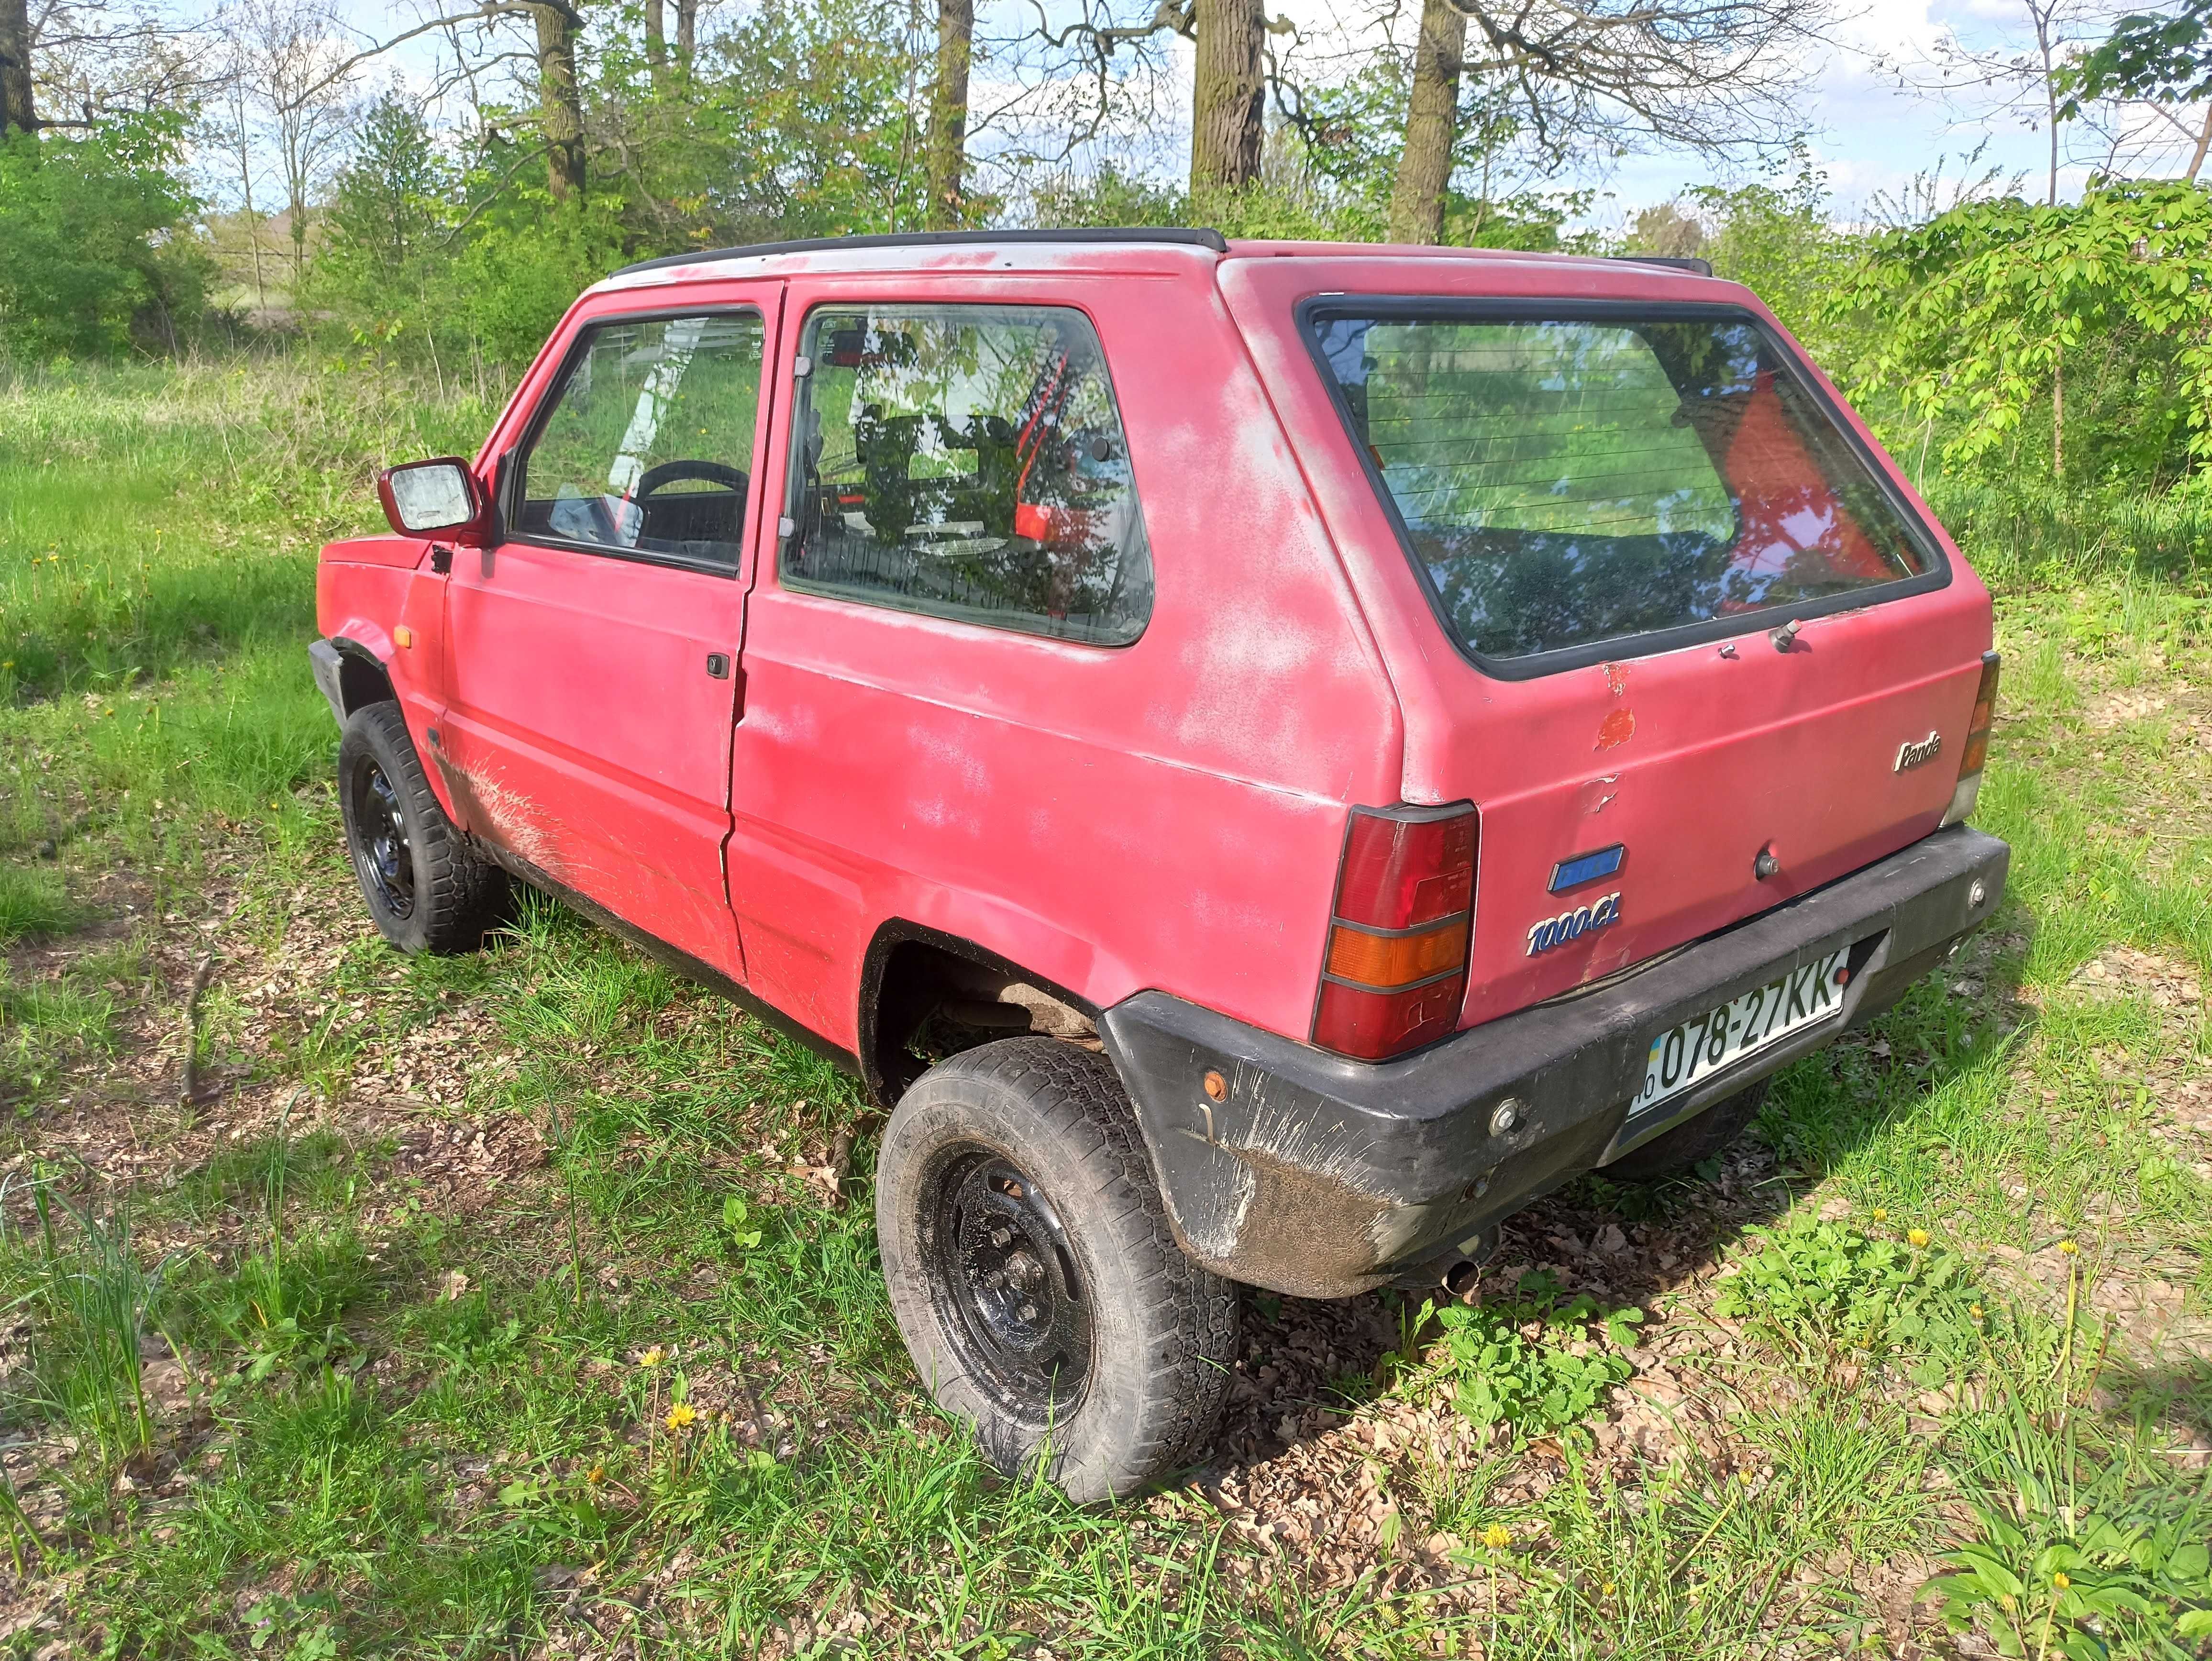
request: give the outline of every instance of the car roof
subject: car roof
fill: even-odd
[[[873,271],[945,270],[995,252],[1047,254],[1092,271],[1127,270],[1146,252],[1218,260],[1247,259],[1502,260],[1617,270],[1627,264],[1663,269],[1671,276],[1711,277],[1711,265],[1701,259],[1546,253],[1512,250],[1403,245],[1228,239],[1209,228],[1103,228],[933,232],[823,238],[758,244],[665,256],[622,268],[597,287],[615,289],[686,279],[752,274],[729,269],[765,261],[781,274],[865,270]]]

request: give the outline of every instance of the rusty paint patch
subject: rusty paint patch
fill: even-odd
[[[1626,742],[1636,731],[1636,721],[1632,709],[1624,706],[1609,712],[1601,723],[1594,748],[1601,751],[1613,748]]]

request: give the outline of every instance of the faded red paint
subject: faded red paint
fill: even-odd
[[[475,462],[487,491],[550,386],[575,332],[597,318],[748,303],[765,316],[768,357],[742,554],[733,576],[515,543],[459,549],[449,576],[430,573],[426,540],[370,537],[327,547],[318,584],[322,630],[361,642],[387,665],[413,736],[458,819],[844,1046],[856,1043],[866,945],[893,919],[956,934],[1102,1007],[1154,987],[1293,1037],[1308,1033],[1347,812],[1355,806],[1474,800],[1481,809],[1478,914],[1462,1024],[1478,1023],[1711,931],[1898,849],[1934,829],[1952,789],[1949,769],[1891,770],[1897,742],[1937,729],[1957,752],[1991,631],[1989,596],[1947,544],[1954,577],[1945,588],[1811,622],[1788,657],[1747,633],[1733,657],[1706,646],[1639,658],[1629,664],[1507,682],[1479,672],[1440,630],[1292,319],[1297,301],[1323,292],[1721,301],[1765,311],[1736,286],[1604,260],[1248,243],[1224,257],[1187,246],[839,250],[694,265],[619,277],[581,297],[531,369]],[[1152,617],[1133,645],[1098,648],[799,593],[778,581],[775,549],[799,327],[812,307],[868,300],[1073,306],[1097,327],[1121,410],[1156,574]],[[1620,923],[1534,959],[1523,949],[1554,861],[1614,840],[1629,844]],[[1782,878],[1757,884],[1751,860],[1768,841],[1797,850]],[[709,650],[737,659],[731,679],[706,677]],[[389,632],[404,618],[418,643],[396,652]],[[1590,776],[1593,730],[1609,772]]]

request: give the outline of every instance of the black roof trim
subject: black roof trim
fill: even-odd
[[[1678,269],[1700,277],[1711,277],[1714,274],[1711,261],[1701,257],[1689,256],[1667,256],[1640,254],[1618,254],[1606,257],[1617,261]]]
[[[1227,253],[1227,242],[1219,231],[1210,228],[1092,228],[928,232],[870,234],[781,241],[665,256],[628,265],[612,274],[618,277],[657,269],[745,258],[849,249],[1047,244],[1169,244],[1202,246],[1218,254]]]

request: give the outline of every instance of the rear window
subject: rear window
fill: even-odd
[[[1742,313],[1644,318],[1613,312],[1603,317],[1511,317],[1316,313],[1311,320],[1320,353],[1448,625],[1478,657],[1511,661],[1678,630],[1718,633],[1747,614],[1833,601],[1922,577],[1942,580],[1936,549],[1903,513],[1769,332]]]

